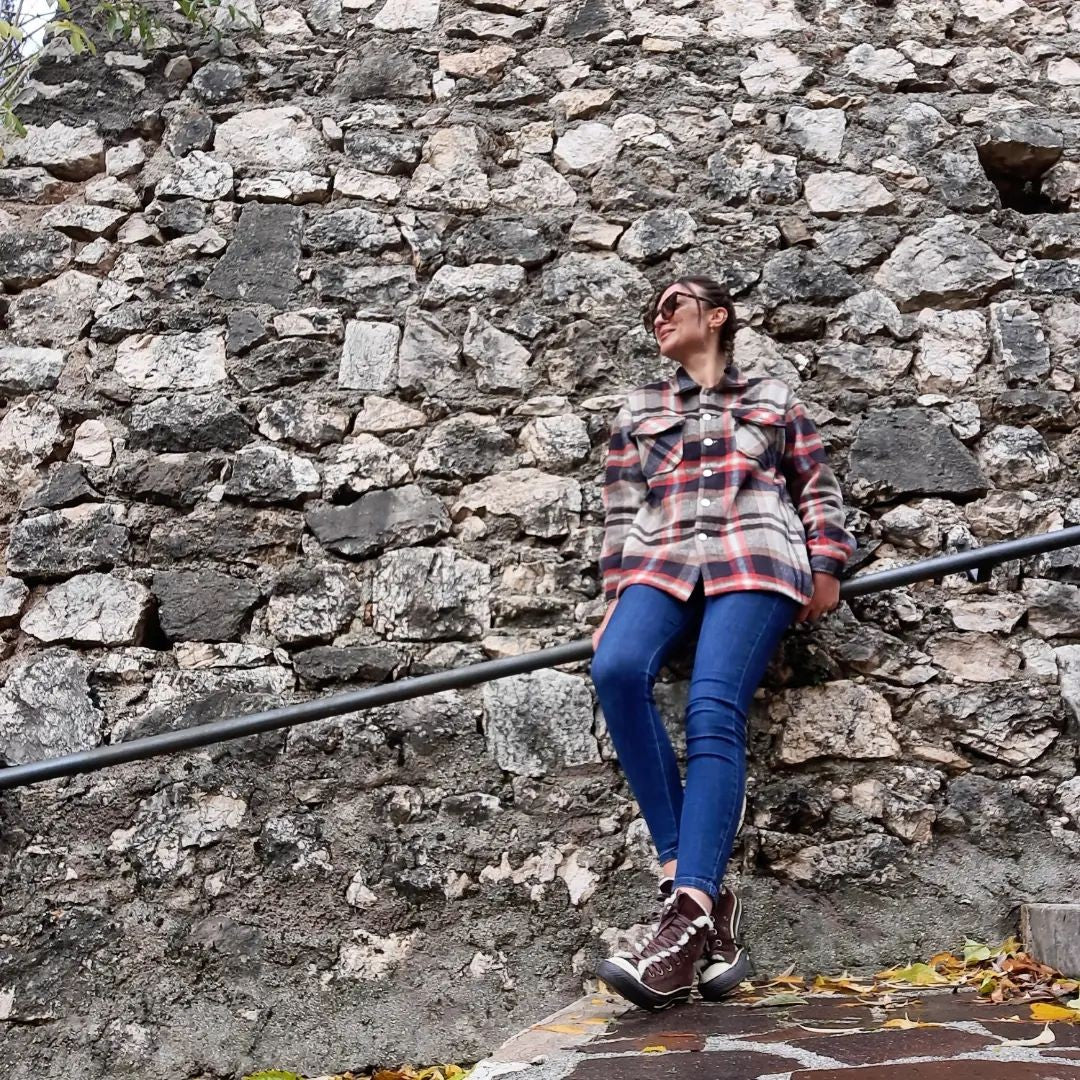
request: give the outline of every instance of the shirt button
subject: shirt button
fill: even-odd
[[[704,441],[704,446],[712,446],[715,440],[707,437]]]
[[[711,503],[711,499],[705,498],[701,500],[701,506],[708,507]]]
[[[703,477],[711,477],[713,474],[713,470],[709,469],[703,469]]]
[[[707,541],[707,534],[703,532],[698,534],[699,541]]]
[[[714,414],[705,413],[703,417],[704,420],[711,420],[715,419]]]

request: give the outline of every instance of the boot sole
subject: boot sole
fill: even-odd
[[[749,976],[751,968],[750,958],[743,948],[734,964],[727,970],[707,981],[700,981],[698,987],[699,992],[702,998],[707,1001],[718,1001],[728,996]]]
[[[658,994],[636,980],[620,967],[604,960],[597,968],[596,976],[618,994],[640,1008],[651,1012],[661,1011],[687,1001],[691,991],[690,987],[680,990],[668,995]]]

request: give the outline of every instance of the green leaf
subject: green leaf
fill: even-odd
[[[925,963],[914,963],[905,968],[892,970],[881,974],[890,980],[906,983],[917,986],[927,986],[940,985],[949,981]]]
[[[983,962],[990,959],[992,953],[989,947],[981,943],[969,939],[965,941],[963,950],[964,960],[967,964]]]
[[[25,37],[24,32],[18,27],[6,21],[0,20],[0,40],[9,40],[22,41]]]
[[[242,1080],[303,1080],[299,1075],[289,1071],[273,1069],[268,1070],[263,1070],[256,1073],[245,1076]]]

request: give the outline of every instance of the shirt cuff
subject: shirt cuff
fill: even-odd
[[[810,564],[812,572],[817,573],[826,573],[839,579],[843,571],[845,565],[843,561],[824,555],[811,555],[810,560]]]

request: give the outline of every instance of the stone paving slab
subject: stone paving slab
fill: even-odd
[[[711,1004],[698,1001],[655,1015],[628,1006],[618,998],[595,995],[573,1004],[510,1042],[473,1072],[471,1080],[487,1080],[513,1074],[516,1080],[806,1080],[1080,1080],[1080,1027],[1052,1022],[1055,1042],[1033,1047],[1008,1045],[1040,1035],[1045,1025],[1031,1021],[1027,1003],[985,1004],[971,992],[917,991],[908,995],[899,1009],[885,1010],[838,997],[810,997],[804,1005],[760,1009],[737,1003]],[[884,1028],[886,1019],[906,1018],[926,1026]]]

